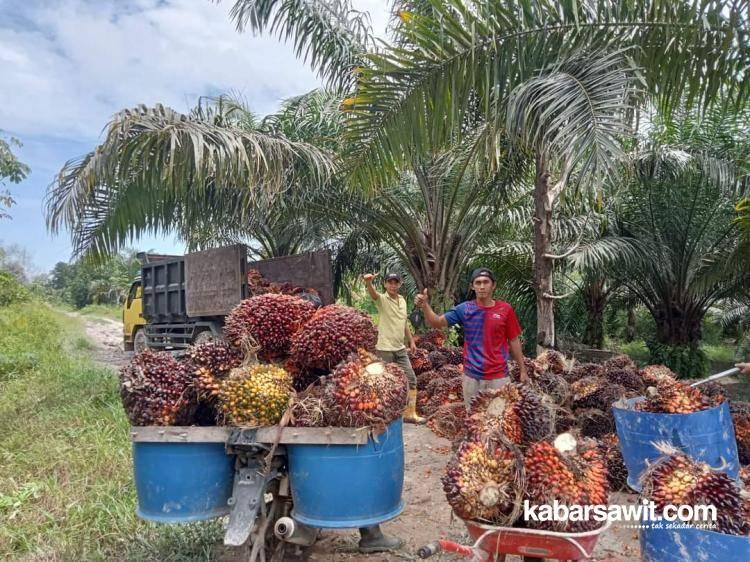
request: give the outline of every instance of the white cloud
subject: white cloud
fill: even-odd
[[[241,93],[256,111],[266,114],[277,106],[279,99],[304,92],[317,86],[319,81],[304,63],[296,59],[290,46],[281,44],[271,37],[237,33],[228,15],[232,2],[213,3],[203,0],[174,0],[168,3],[155,0],[139,0],[127,3],[115,1],[57,0],[11,8],[0,1],[0,12],[12,17],[0,17],[0,127],[21,136],[40,134],[79,139],[96,137],[115,111],[141,103],[150,104],[162,102],[184,112],[201,95],[232,91]],[[387,19],[385,0],[359,0],[354,3],[360,9],[370,11],[375,29],[381,34]]]

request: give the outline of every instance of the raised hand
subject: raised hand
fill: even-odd
[[[417,294],[415,298],[415,306],[422,308],[428,303],[429,296],[428,295],[428,290],[426,287],[422,292]]]
[[[375,276],[376,275],[369,273],[367,273],[362,275],[362,279],[363,279],[365,283],[371,283]]]

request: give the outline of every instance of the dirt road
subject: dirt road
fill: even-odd
[[[406,507],[399,517],[383,525],[385,532],[399,536],[406,542],[399,552],[384,554],[364,555],[357,553],[357,543],[359,536],[356,530],[338,531],[323,531],[315,545],[309,551],[309,559],[317,561],[391,561],[418,560],[415,553],[420,546],[439,538],[451,538],[469,545],[468,536],[461,521],[452,517],[450,508],[445,499],[440,479],[451,454],[451,442],[438,437],[424,426],[405,425],[404,433],[405,451],[405,478],[403,496]],[[71,314],[83,320],[86,333],[94,347],[93,356],[97,362],[117,369],[132,357],[132,353],[122,351],[121,323],[112,320]],[[609,530],[599,542],[593,560],[611,560],[629,561],[639,559],[637,531],[619,526]],[[636,497],[632,494],[613,494],[612,503],[632,502]],[[445,561],[459,559],[450,555],[441,555],[432,559]],[[356,490],[351,490],[352,501],[356,501]],[[515,557],[508,557],[509,562]]]

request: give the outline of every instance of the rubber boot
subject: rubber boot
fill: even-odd
[[[408,395],[408,403],[404,413],[404,421],[407,423],[420,424],[424,424],[426,421],[426,419],[418,415],[416,410],[417,392],[416,390],[409,390]]]
[[[399,549],[403,544],[403,540],[397,537],[384,535],[379,525],[367,527],[359,529],[361,537],[359,543],[359,552],[367,554],[368,553],[384,552]]]

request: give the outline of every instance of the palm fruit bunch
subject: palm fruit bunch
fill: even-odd
[[[576,412],[577,424],[580,428],[583,437],[598,438],[615,431],[614,417],[599,409],[591,408],[589,409],[581,409]]]
[[[637,404],[636,408],[641,411],[656,413],[683,414],[701,411],[713,406],[712,400],[706,397],[696,388],[677,380],[665,378],[658,381],[655,387],[650,387],[646,399]]]
[[[605,372],[605,378],[611,383],[625,387],[627,390],[642,393],[645,389],[644,381],[636,371],[629,369],[613,369]]]
[[[564,505],[606,505],[609,491],[606,470],[606,463],[594,445],[579,444],[570,433],[563,433],[556,438],[554,442],[540,441],[530,445],[524,456],[524,463],[526,479],[525,494],[531,505],[551,505],[555,500]],[[600,524],[595,521],[528,521],[531,527],[541,529],[566,532],[579,532],[594,529]]]
[[[611,490],[618,491],[625,490],[627,486],[627,471],[619,444],[619,439],[616,433],[610,433],[601,437],[598,442],[599,451],[603,459],[605,459],[607,466],[607,474]]]
[[[443,346],[445,342],[446,336],[444,332],[440,330],[432,330],[416,338],[416,345],[430,351]]]
[[[639,371],[639,374],[647,386],[655,386],[660,380],[667,379],[671,379],[673,380],[677,378],[675,373],[670,369],[663,365],[647,365]]]
[[[394,363],[384,363],[368,352],[361,350],[357,353],[353,353],[344,361],[340,363],[326,381],[325,395],[332,424],[343,427],[360,427],[385,425],[401,416],[407,404],[407,381],[403,370]]]
[[[554,433],[559,434],[567,432],[577,427],[578,419],[576,415],[570,410],[564,407],[559,407],[554,409]]]
[[[461,379],[463,375],[463,366],[461,365],[446,364],[439,368],[435,371],[437,376],[439,377],[448,379],[457,378]]]
[[[440,349],[447,354],[448,358],[447,362],[451,365],[463,365],[463,351],[461,347],[447,346]]]
[[[622,369],[637,370],[637,367],[633,361],[628,355],[624,354],[620,354],[613,357],[605,361],[602,365],[605,370],[615,370]]]
[[[254,366],[237,368],[231,371],[229,377],[222,382],[219,398],[219,407],[231,425],[252,426],[274,425],[280,421],[287,408],[292,393],[291,378],[287,372],[279,366],[267,364],[259,364]]]
[[[665,454],[648,468],[641,477],[642,491],[643,497],[654,502],[658,510],[667,505],[700,505],[715,506],[717,511],[716,526],[713,530],[723,533],[737,535],[745,535],[750,530],[750,526],[743,516],[743,504],[739,486],[725,473],[713,470],[708,464],[689,458],[675,449],[664,446],[662,450]]]
[[[248,293],[253,296],[270,293],[275,293],[299,296],[305,298],[304,294],[316,297],[319,302],[320,298],[317,290],[313,288],[304,288],[288,282],[279,283],[268,281],[257,269],[250,269],[247,274],[248,286]]]
[[[377,337],[377,332],[368,315],[350,307],[333,304],[318,309],[303,327],[292,337],[291,352],[294,359],[305,368],[331,369],[358,349],[373,350]]]
[[[428,357],[433,369],[438,369],[448,363],[450,355],[441,348],[438,348],[433,351],[428,352]]]
[[[447,404],[440,406],[431,418],[427,422],[427,427],[431,429],[437,436],[454,441],[463,438],[466,432],[466,408],[462,401]]]
[[[740,463],[745,464],[750,464],[750,416],[746,415],[732,415],[738,455]]]
[[[120,370],[120,393],[125,411],[131,424],[136,426],[159,425],[190,425],[193,421],[194,410],[197,405],[197,397],[193,373],[195,368],[188,362],[181,362],[175,359],[171,353],[147,350],[137,355]]]
[[[439,376],[437,371],[431,370],[427,370],[429,371],[424,371],[416,375],[417,384],[417,388],[422,391],[426,389],[427,385],[435,378]]]
[[[598,377],[586,377],[574,382],[570,385],[571,397],[571,403],[574,409],[589,408],[596,408],[606,412],[609,412],[613,402],[627,395],[627,390],[622,386],[609,383],[606,379]]]
[[[601,377],[605,375],[605,370],[603,366],[595,363],[584,363],[576,365],[571,369],[563,374],[563,377],[570,383],[586,378],[597,377]]]
[[[432,369],[432,364],[431,364],[428,356],[429,352],[427,350],[420,348],[416,348],[414,351],[410,350],[407,352],[412,368],[417,376],[418,375]]]
[[[560,405],[566,403],[570,395],[570,387],[566,380],[561,376],[550,371],[546,371],[538,375],[533,380],[534,385],[543,393],[551,398],[553,403]]]
[[[448,463],[442,482],[448,502],[459,517],[469,520],[479,520],[498,525],[510,524],[515,520],[522,497],[522,491],[519,484],[522,479],[522,458],[515,448],[503,443],[486,444],[473,441],[464,441],[459,447],[453,459]]]
[[[425,390],[427,398],[421,406],[420,411],[422,415],[429,416],[433,415],[440,407],[458,402],[463,402],[462,380],[459,378],[446,378],[438,377],[431,381]]]
[[[499,389],[481,391],[473,398],[467,422],[467,430],[472,439],[483,441],[497,439],[505,439],[517,445],[525,445],[548,437],[554,428],[551,409],[544,401],[541,395],[526,385],[515,383],[507,383]]]
[[[700,390],[702,394],[710,399],[716,405],[723,403],[726,399],[726,389],[721,383],[714,381],[710,381],[700,385]]]
[[[732,400],[729,404],[730,411],[733,416],[746,416],[750,417],[750,402],[738,401]]]
[[[226,317],[224,331],[226,338],[234,345],[240,347],[244,345],[259,346],[258,357],[269,361],[283,358],[288,354],[292,336],[299,330],[302,325],[312,317],[315,310],[311,303],[296,296],[269,293],[251,297],[240,302]]]
[[[550,371],[556,374],[563,374],[567,369],[565,357],[559,352],[554,350],[548,349],[537,356],[534,360],[537,371],[541,372]]]
[[[523,360],[527,376],[532,380],[537,376],[538,372],[536,363],[531,358],[524,357]],[[514,382],[520,382],[520,369],[518,365],[515,361],[508,361],[509,371],[509,375]]]
[[[195,383],[198,390],[203,396],[214,397],[218,395],[221,383],[229,374],[231,370],[239,366],[243,360],[242,352],[238,349],[221,340],[215,340],[196,345],[190,347],[187,354],[195,368]]]

